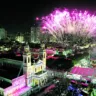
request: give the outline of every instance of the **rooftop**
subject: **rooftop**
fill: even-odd
[[[0,87],[4,89],[12,85],[12,84],[9,83],[3,80],[0,80]]]
[[[2,63],[4,64],[0,63],[0,76],[11,80],[17,77],[18,75],[18,74],[21,75],[23,74],[23,68],[20,73],[20,74],[19,74],[20,69],[21,68],[17,68],[13,65],[10,65],[6,63]]]
[[[51,69],[58,70],[67,70],[71,68],[72,66],[73,68],[73,65],[72,60],[68,59],[67,59],[60,57],[61,58],[53,59],[48,59],[47,62],[47,67]]]

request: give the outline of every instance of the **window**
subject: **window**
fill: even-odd
[[[37,71],[35,67],[35,73]]]
[[[45,58],[45,54],[44,52],[44,57],[42,58]]]
[[[30,57],[28,57],[28,64],[30,61]]]
[[[42,67],[41,65],[41,69],[42,71]]]
[[[25,59],[25,64],[26,62],[26,57]]]

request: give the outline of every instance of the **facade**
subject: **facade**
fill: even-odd
[[[43,56],[41,60],[38,60],[35,64],[35,61],[32,65],[31,60],[31,53],[29,49],[29,48],[28,44],[26,47],[25,45],[24,51],[25,49],[23,56],[23,65],[24,63],[23,67],[23,71],[25,75],[26,73],[26,85],[29,86],[37,86],[35,85],[42,86],[45,82],[46,84],[47,78],[46,63],[46,51],[45,50],[41,50],[43,51],[39,53],[43,55]]]
[[[11,80],[8,81],[12,84],[6,88],[1,88],[0,86],[0,96],[24,96],[22,95],[27,96],[29,96],[31,91],[34,87],[34,86],[38,86],[40,87],[44,86],[44,83],[45,85],[47,81],[47,77],[46,64],[46,52],[44,48],[43,47],[40,51],[40,54],[42,54],[42,58],[40,59],[35,63],[36,62],[32,63],[31,60],[31,54],[30,50],[29,45],[27,45],[24,47],[23,60],[23,64],[21,63],[22,64],[21,68],[23,68],[23,75],[17,77]]]

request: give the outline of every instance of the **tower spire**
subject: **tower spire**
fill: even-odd
[[[30,69],[31,71],[31,55],[30,48],[27,42],[26,41],[26,45],[24,47],[23,60],[23,72],[26,76],[25,80],[26,78],[26,85],[28,85],[29,87],[30,83],[29,80],[30,82],[30,78],[29,78],[31,74]]]
[[[24,47],[24,53],[29,53],[30,52],[30,48],[28,43],[27,41]]]

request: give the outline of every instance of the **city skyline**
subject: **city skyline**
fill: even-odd
[[[27,1],[25,2],[10,2],[8,1],[9,4],[8,5],[6,1],[6,5],[5,3],[3,7],[3,3],[0,7],[1,14],[0,17],[0,27],[2,27],[6,29],[9,33],[18,32],[29,32],[31,27],[32,25],[33,27],[36,22],[35,19],[36,17],[40,17],[44,16],[48,14],[56,8],[61,7],[61,8],[65,7],[69,9],[76,8],[76,9],[94,11],[96,10],[95,3],[96,5],[96,1],[94,0],[67,0],[41,0],[37,2],[36,0],[33,0],[32,3]]]

